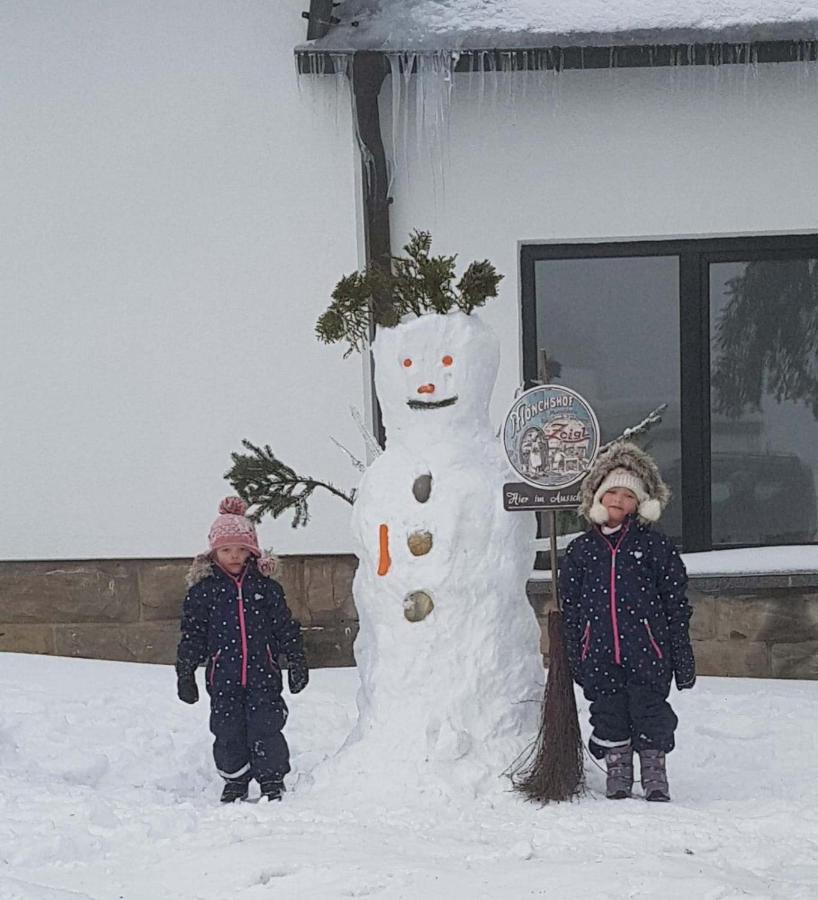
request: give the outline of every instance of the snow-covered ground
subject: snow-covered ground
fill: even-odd
[[[188,708],[176,700],[173,671],[170,667],[0,654],[0,896],[4,900],[229,900],[235,898],[469,898],[581,897],[586,898],[818,898],[818,682],[702,678],[694,691],[672,695],[680,720],[677,751],[668,759],[673,802],[667,805],[604,799],[602,772],[587,761],[589,793],[576,803],[540,808],[503,789],[478,797],[462,795],[455,786],[418,784],[398,794],[370,778],[346,776],[324,785],[321,762],[341,745],[355,715],[356,670],[315,671],[307,691],[292,700],[288,734],[295,764],[289,792],[281,804],[249,803],[222,808],[210,755],[206,702]]]

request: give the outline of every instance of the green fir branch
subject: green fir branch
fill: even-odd
[[[496,297],[498,292],[498,286],[503,277],[487,259],[480,262],[473,261],[466,270],[457,286],[457,290],[459,294],[458,305],[462,311],[469,313],[476,308],[484,305],[489,297]]]
[[[432,240],[429,232],[415,229],[403,249],[405,255],[392,257],[389,265],[374,262],[364,270],[342,277],[332,294],[333,301],[328,310],[319,318],[316,329],[318,339],[328,344],[345,339],[349,345],[345,357],[355,350],[362,351],[369,338],[370,323],[383,327],[395,327],[405,315],[444,314],[456,308],[468,314],[485,303],[488,298],[497,296],[497,288],[502,277],[488,260],[471,262],[459,282],[454,285],[456,255],[430,256]]]
[[[332,343],[346,338],[350,344],[345,357],[354,350],[361,351],[369,335],[369,318],[372,287],[367,273],[356,272],[351,275],[342,277],[332,292],[333,302],[328,310],[319,317],[316,327],[316,335],[323,343]]]
[[[241,442],[251,454],[231,453],[232,466],[224,476],[248,505],[248,518],[258,523],[267,514],[275,518],[290,510],[293,514],[292,528],[304,526],[309,522],[308,500],[316,488],[323,488],[352,505],[355,494],[349,495],[328,482],[300,475],[276,457],[269,445],[259,448],[246,439]]]

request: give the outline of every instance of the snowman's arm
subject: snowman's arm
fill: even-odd
[[[383,523],[379,527],[379,559],[377,572],[379,576],[383,576],[387,574],[391,565],[391,560],[389,552],[389,530],[387,524]]]

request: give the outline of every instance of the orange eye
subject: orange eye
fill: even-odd
[[[445,355],[442,359],[442,364],[447,367],[453,365],[453,357],[450,355]]]
[[[402,363],[404,367],[408,368],[412,366],[413,362],[411,358],[405,358]]]

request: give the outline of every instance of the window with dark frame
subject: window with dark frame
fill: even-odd
[[[818,234],[770,237],[521,246],[523,366],[526,385],[545,380],[571,387],[589,399],[599,418],[603,441],[612,439],[663,402],[668,405],[661,423],[650,430],[642,442],[657,460],[674,495],[660,526],[686,550],[818,542]],[[577,522],[563,516],[560,532],[576,530]]]

